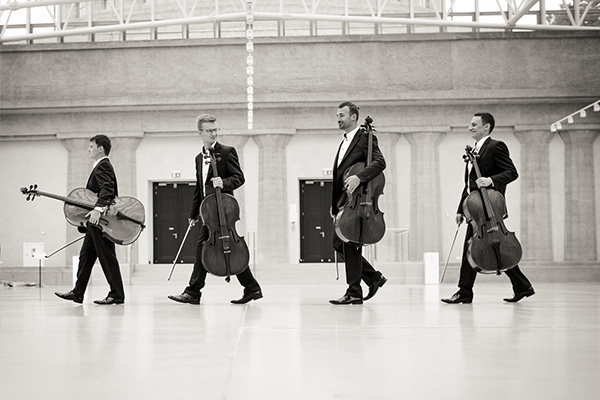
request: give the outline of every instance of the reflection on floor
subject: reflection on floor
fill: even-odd
[[[0,392],[3,399],[178,399],[324,399],[492,399],[596,399],[600,390],[600,284],[544,283],[535,285],[537,294],[514,305],[501,301],[512,293],[507,280],[477,285],[473,304],[447,305],[438,300],[455,292],[455,284],[407,285],[390,282],[371,300],[360,306],[332,306],[327,300],[343,295],[343,281],[319,285],[263,284],[264,299],[244,305],[230,305],[229,300],[241,297],[241,288],[233,279],[231,284],[208,282],[200,306],[177,304],[165,296],[182,292],[182,283],[128,286],[125,305],[101,306],[91,302],[106,296],[106,286],[98,285],[89,288],[83,306],[56,298],[54,291],[67,291],[71,287],[0,287]]]

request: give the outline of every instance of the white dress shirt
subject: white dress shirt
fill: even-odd
[[[343,140],[339,150],[337,163],[338,167],[341,163],[347,151],[349,146],[353,139],[359,128],[360,127],[357,127],[350,132],[344,133],[344,140]]]
[[[490,135],[487,135],[475,143],[473,150],[473,153],[476,157],[478,154],[479,150],[480,150],[487,139],[490,138]],[[472,163],[469,162],[468,165],[468,174],[470,174],[473,168]]]
[[[205,189],[204,185],[205,186],[207,182],[207,178],[209,171],[211,167],[211,161],[209,152],[203,147],[202,149],[203,157],[204,162],[202,168],[202,189],[205,196],[206,196]]]

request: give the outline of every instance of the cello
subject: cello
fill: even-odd
[[[489,190],[485,187],[480,187],[475,191],[470,193],[463,202],[463,208],[468,223],[472,224],[473,234],[468,243],[467,257],[473,269],[482,273],[495,273],[499,276],[501,271],[509,270],[518,264],[522,256],[522,248],[514,233],[509,231],[503,223],[503,219],[507,214],[504,196],[496,190]],[[477,179],[481,178],[481,174],[473,148],[469,145],[465,148],[466,153],[464,157],[466,162],[471,162],[476,173]]]
[[[360,244],[373,244],[379,242],[385,234],[386,227],[382,212],[378,207],[378,197],[384,193],[385,177],[382,172],[366,184],[362,184],[351,194],[346,189],[346,195],[341,198],[342,204],[334,220],[334,228],[337,235],[342,241]],[[374,120],[368,115],[362,127],[368,136],[368,142],[367,163],[359,162],[349,167],[344,173],[343,179],[345,180],[350,176],[355,175],[372,163],[373,143],[373,133],[374,129],[371,124]]]
[[[235,229],[235,222],[239,220],[239,205],[234,196],[221,192],[221,187],[215,187],[215,193],[205,197],[200,206],[200,215],[204,226],[208,231],[208,237],[202,246],[201,259],[206,270],[216,276],[225,276],[228,283],[230,280],[230,276],[239,274],[249,267],[249,251],[243,237],[239,236]],[[213,149],[209,149],[210,161],[214,177],[218,177],[217,170],[217,158]]]
[[[136,241],[144,228],[145,214],[144,207],[140,201],[132,197],[115,197],[112,203],[108,206],[105,214],[101,216],[98,226],[102,231],[103,236],[118,245],[129,245]],[[79,227],[85,227],[88,220],[86,216],[89,211],[93,210],[98,199],[97,195],[88,189],[84,188],[77,188],[70,192],[67,197],[37,190],[37,185],[30,185],[29,189],[25,187],[20,189],[21,193],[27,196],[27,200],[33,201],[36,196],[43,196],[65,202],[63,210],[67,221],[72,225]]]

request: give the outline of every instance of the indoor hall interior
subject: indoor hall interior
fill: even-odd
[[[333,306],[327,300],[339,297],[345,290],[343,267],[338,282],[333,264],[305,264],[261,267],[254,271],[262,286],[264,298],[241,306],[228,303],[243,293],[235,278],[228,285],[223,279],[209,275],[200,306],[171,302],[166,295],[181,293],[191,272],[186,265],[178,265],[171,281],[167,281],[170,266],[149,266],[133,275],[123,305],[100,306],[92,302],[105,296],[108,286],[100,279],[94,279],[81,305],[55,297],[54,292],[70,290],[70,286],[0,286],[0,386],[3,399],[156,399],[185,398],[234,400],[367,399],[538,399],[542,400],[595,399],[600,391],[600,286],[594,283],[533,282],[537,294],[512,305],[501,300],[513,293],[507,277],[483,276],[476,284],[473,304],[448,305],[439,301],[456,291],[456,271],[450,271],[442,284],[406,284],[389,265],[380,268],[390,279],[375,297],[361,305]]]

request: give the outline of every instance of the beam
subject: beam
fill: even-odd
[[[527,2],[522,4],[519,8],[518,12],[515,14],[508,20],[507,25],[510,27],[514,27],[520,18],[521,18],[530,10],[532,6],[539,2],[541,0],[527,0]]]

